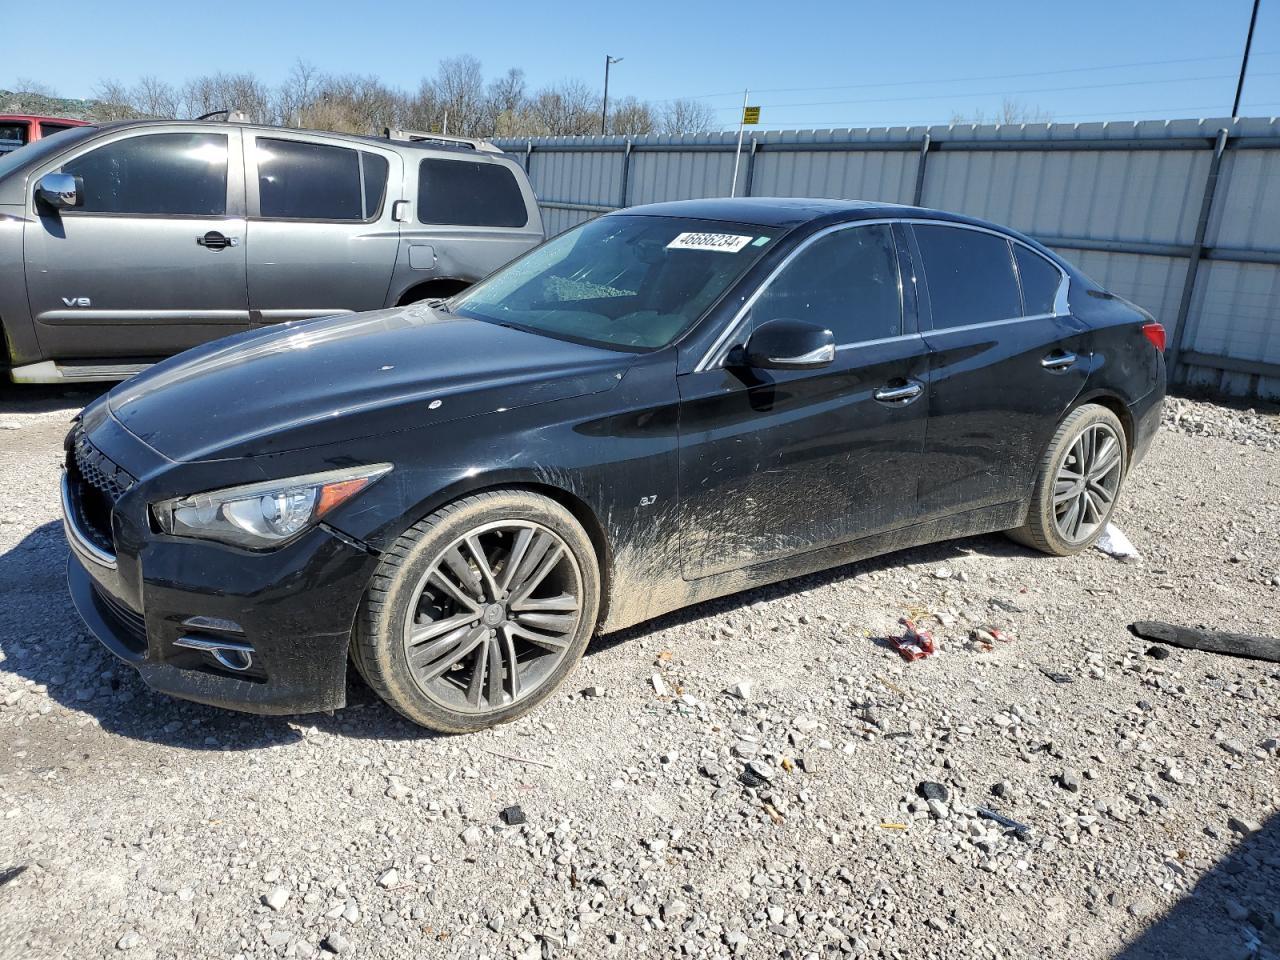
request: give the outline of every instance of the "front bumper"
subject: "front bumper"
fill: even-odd
[[[348,646],[358,606],[377,559],[319,528],[278,550],[257,554],[208,543],[159,537],[144,541],[136,554],[114,556],[114,565],[103,564],[78,547],[72,522],[68,520],[68,537],[72,549],[68,564],[68,583],[73,603],[90,631],[114,654],[137,669],[145,683],[158,692],[219,707],[264,714],[292,714],[334,709],[344,705]],[[253,649],[250,668],[237,670],[224,665],[212,653],[178,643],[186,639],[227,640]],[[242,628],[238,635],[224,632],[227,621]],[[220,629],[211,632],[200,627],[209,623]]]

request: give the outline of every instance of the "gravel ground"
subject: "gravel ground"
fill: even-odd
[[[640,957],[1275,957],[1280,955],[1280,666],[1148,645],[1129,636],[1126,624],[1145,618],[1280,636],[1280,421],[1275,416],[1174,400],[1152,454],[1130,479],[1117,520],[1145,558],[1125,565],[1095,550],[1068,560],[1045,559],[994,535],[917,549],[705,605],[596,642],[567,690],[524,721],[481,735],[439,738],[407,725],[352,679],[348,708],[331,715],[267,720],[156,697],[87,636],[66,599],[55,481],[67,418],[92,395],[11,391],[0,400],[0,932],[0,957],[450,957],[471,958]],[[944,647],[935,657],[907,665],[881,640],[905,614],[932,628]],[[1012,634],[987,652],[966,639],[980,625]],[[1018,830],[975,815],[981,806],[1026,825]],[[513,806],[527,819],[510,826],[499,814]]]

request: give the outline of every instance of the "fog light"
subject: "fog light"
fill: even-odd
[[[219,664],[229,670],[240,672],[249,670],[253,662],[253,649],[251,644],[186,635],[174,640],[174,646],[200,651],[209,655]]]

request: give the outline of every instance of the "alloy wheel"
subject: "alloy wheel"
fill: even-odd
[[[533,693],[550,679],[572,645],[582,620],[583,580],[576,559],[563,539],[547,527],[533,521],[511,520],[484,524],[458,538],[435,557],[418,584],[403,627],[403,642],[410,673],[424,694],[444,708],[469,714],[497,711]]]
[[[1054,490],[1055,525],[1060,536],[1072,543],[1081,543],[1093,535],[1109,516],[1120,484],[1123,459],[1121,440],[1108,424],[1094,423],[1085,429],[1073,442],[1056,475]]]

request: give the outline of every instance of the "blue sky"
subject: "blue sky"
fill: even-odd
[[[600,85],[604,54],[624,57],[611,76],[611,97],[630,95],[655,101],[684,96],[703,97],[731,127],[745,86],[763,109],[762,126],[792,128],[948,122],[954,114],[996,113],[1006,96],[1063,121],[1218,116],[1229,114],[1251,0],[944,2],[712,2],[652,0],[628,3],[494,0],[465,3],[389,0],[190,4],[133,0],[106,8],[97,0],[59,0],[54,19],[73,28],[9,47],[0,67],[0,88],[21,77],[39,80],[66,96],[88,96],[104,76],[131,83],[146,73],[176,83],[201,72],[252,70],[269,83],[281,81],[299,56],[327,72],[373,74],[395,87],[415,88],[441,58],[468,52],[481,60],[489,76],[516,65],[525,69],[531,87],[572,77]],[[1280,1],[1262,0],[1243,114],[1280,115]],[[0,0],[0,23],[34,22],[16,0]]]

